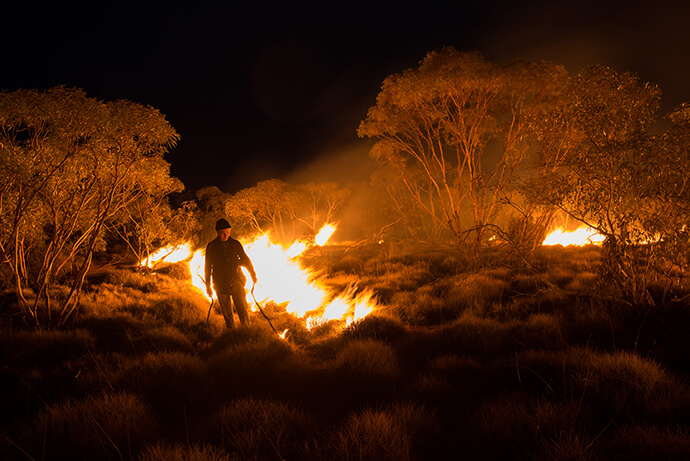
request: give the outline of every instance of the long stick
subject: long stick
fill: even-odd
[[[261,306],[256,299],[254,295],[254,289],[256,285],[256,283],[254,283],[251,290],[251,295],[255,303],[259,309],[259,310],[264,317],[268,322],[274,332],[274,333],[278,334],[276,330],[272,324],[271,321],[267,315],[266,315]]]
[[[208,312],[205,327],[206,325],[207,327],[210,316],[210,313],[212,308],[214,304],[215,298],[212,297],[212,299]]]

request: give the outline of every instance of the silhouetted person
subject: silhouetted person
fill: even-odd
[[[205,277],[207,293],[212,297],[211,282],[212,281],[228,329],[234,328],[233,310],[232,306],[234,301],[235,309],[242,325],[249,325],[248,308],[245,289],[246,278],[242,272],[241,267],[247,268],[255,284],[257,280],[255,270],[251,261],[244,250],[240,242],[230,237],[230,230],[231,226],[227,220],[219,219],[216,223],[217,238],[208,243],[206,248],[205,265]]]

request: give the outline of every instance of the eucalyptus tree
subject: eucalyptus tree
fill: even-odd
[[[228,199],[225,205],[226,214],[234,221],[237,232],[243,233],[263,233],[270,230],[279,241],[286,242],[290,241],[294,234],[296,223],[293,209],[303,207],[304,197],[299,193],[294,185],[278,179],[270,179],[260,182],[255,186],[241,190]]]
[[[395,171],[417,204],[444,229],[452,233],[459,242],[467,242],[474,249],[487,240],[487,227],[493,224],[513,189],[513,183],[521,166],[531,152],[535,138],[531,134],[528,120],[550,108],[558,99],[567,81],[567,75],[563,67],[547,63],[514,62],[502,68],[488,62],[477,52],[460,52],[452,48],[445,48],[427,54],[419,66],[385,78],[375,106],[369,109],[366,119],[359,126],[359,136],[377,139],[370,153],[381,167]]]
[[[634,274],[642,274],[634,249],[640,244],[658,238],[648,220],[660,203],[651,190],[655,187],[666,188],[657,178],[668,176],[670,164],[660,154],[648,132],[659,106],[661,92],[656,86],[641,82],[634,73],[619,73],[604,66],[592,66],[581,71],[570,83],[564,103],[534,122],[534,128],[540,139],[540,173],[528,182],[527,192],[537,201],[557,207],[572,217],[605,236],[604,253],[605,278],[614,282],[627,294],[633,295],[635,301],[640,301],[647,293],[645,287]]]
[[[169,166],[162,156],[178,141],[179,135],[156,109],[124,100],[105,102],[87,97],[83,90],[58,87],[46,91],[22,90],[0,93],[0,254],[3,266],[11,272],[17,299],[27,320],[36,325],[46,322],[63,324],[78,306],[78,297],[95,250],[105,247],[103,237],[107,226],[123,208],[145,195],[159,195],[170,187]],[[68,289],[59,289],[58,284]]]

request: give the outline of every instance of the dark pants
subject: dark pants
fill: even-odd
[[[246,300],[246,292],[243,286],[238,283],[233,283],[229,293],[223,293],[217,292],[218,300],[228,329],[234,328],[233,303],[241,323],[244,326],[250,325],[250,321],[248,313],[249,309]]]

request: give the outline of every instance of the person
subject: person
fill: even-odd
[[[233,302],[242,326],[250,325],[245,287],[246,279],[240,267],[245,267],[251,276],[253,283],[257,282],[256,272],[250,259],[247,255],[240,242],[229,236],[231,226],[226,219],[219,219],[215,226],[217,237],[207,244],[205,258],[205,277],[207,293],[212,297],[211,280],[214,288],[228,329],[234,329],[233,310],[232,306]]]

